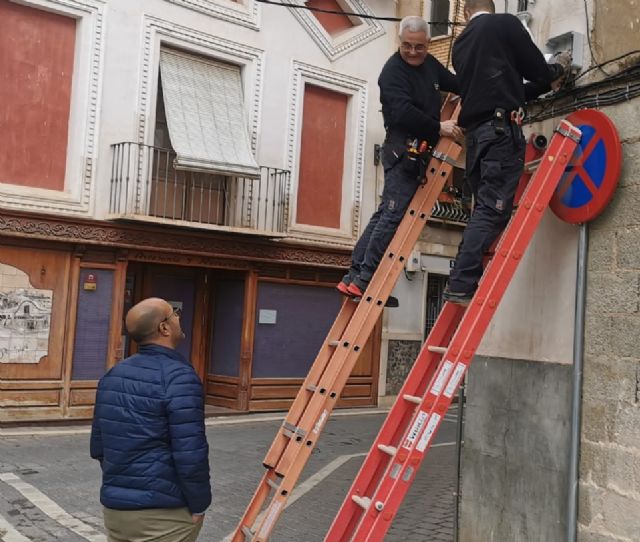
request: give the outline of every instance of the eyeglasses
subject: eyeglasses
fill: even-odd
[[[178,318],[180,318],[182,314],[182,310],[179,308],[173,308],[172,312],[162,320],[158,323],[160,324],[168,321],[171,317],[175,315]]]
[[[428,46],[424,44],[413,44],[405,42],[402,42],[400,45],[401,50],[404,52],[414,52],[420,54],[426,52]]]

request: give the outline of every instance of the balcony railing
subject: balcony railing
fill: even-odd
[[[174,167],[175,152],[169,150],[131,142],[124,142],[112,145],[112,165],[109,209],[110,215],[123,218],[141,218],[188,225],[208,225],[249,230],[262,233],[286,233],[288,225],[290,178],[289,171],[266,167],[260,167],[260,177],[255,179],[181,170]]]

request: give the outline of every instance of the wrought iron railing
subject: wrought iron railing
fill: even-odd
[[[111,215],[122,217],[146,217],[160,219],[164,222],[215,225],[247,229],[268,233],[286,233],[288,226],[290,182],[290,172],[276,168],[260,167],[260,178],[248,178],[176,169],[174,163],[176,155],[174,151],[131,142],[125,142],[112,145],[112,162],[109,210]]]

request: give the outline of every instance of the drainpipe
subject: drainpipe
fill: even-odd
[[[456,485],[454,495],[455,500],[454,507],[453,530],[453,542],[458,542],[459,538],[459,525],[461,477],[461,458],[463,442],[463,425],[466,389],[466,376],[462,384],[459,389],[458,404],[458,412],[456,430],[456,448],[455,455],[456,459],[455,474],[455,483]]]
[[[588,249],[588,224],[581,224],[579,235],[576,294],[575,307],[575,323],[573,351],[572,401],[571,416],[568,500],[568,504],[566,520],[566,542],[576,542],[577,534],[578,492],[581,428],[581,407],[584,343],[587,265]]]

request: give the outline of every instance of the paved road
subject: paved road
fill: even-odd
[[[52,428],[44,430],[0,430],[0,541],[5,542],[106,542],[102,525],[99,498],[100,473],[98,464],[88,457],[88,427]],[[385,416],[379,412],[340,412],[331,418],[271,538],[274,542],[287,541],[313,542],[322,540]],[[264,471],[260,464],[279,424],[278,416],[245,416],[231,419],[208,419],[207,435],[210,443],[214,485],[214,502],[206,517],[200,541],[221,542],[232,532]],[[395,542],[450,542],[452,538],[454,472],[455,468],[455,413],[450,413],[441,427],[434,447],[427,457],[385,540]]]

